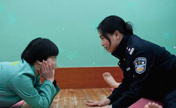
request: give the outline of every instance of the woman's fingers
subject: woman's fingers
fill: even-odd
[[[43,60],[42,67],[41,65],[42,73],[48,73],[50,71],[49,67],[48,62]]]
[[[41,63],[40,71],[39,71],[41,76],[45,79],[48,80],[50,80],[52,83],[54,80],[54,70],[52,69],[52,65],[48,62],[43,60],[42,65]]]
[[[49,72],[49,70],[48,67],[49,69],[48,63],[49,62],[45,61],[45,68],[46,72]]]
[[[51,73],[53,73],[53,69],[50,63],[48,63],[49,68],[48,68]]]
[[[42,69],[41,67],[43,73],[46,69],[45,62],[43,59],[42,65]]]

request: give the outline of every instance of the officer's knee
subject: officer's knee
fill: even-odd
[[[166,96],[163,103],[163,108],[176,108],[176,91],[174,91],[172,92],[167,95]]]

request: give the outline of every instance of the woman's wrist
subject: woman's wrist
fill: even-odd
[[[51,81],[53,84],[54,80],[54,79],[45,79]]]

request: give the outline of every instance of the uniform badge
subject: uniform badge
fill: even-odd
[[[147,61],[145,57],[139,57],[135,59],[134,64],[136,73],[141,74],[146,70],[146,67]]]

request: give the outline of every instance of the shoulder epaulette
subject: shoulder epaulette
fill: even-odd
[[[127,45],[126,50],[129,55],[132,55],[135,49],[135,48],[128,46]]]

